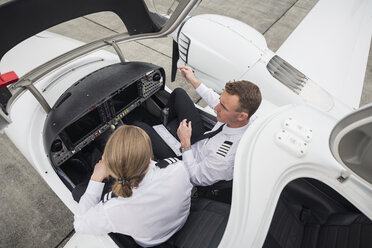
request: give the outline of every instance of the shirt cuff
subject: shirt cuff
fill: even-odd
[[[91,180],[90,180],[87,188],[85,193],[96,195],[94,194],[101,194],[103,191],[105,183],[104,185],[104,183]]]
[[[205,94],[208,90],[210,88],[206,87],[202,82],[199,87],[196,88],[196,92],[200,95],[201,95]]]
[[[192,151],[192,149],[188,150],[182,153],[182,159],[184,162],[189,163],[194,161],[194,157]]]

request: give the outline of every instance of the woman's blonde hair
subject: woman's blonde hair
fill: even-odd
[[[146,174],[150,161],[153,155],[151,141],[146,132],[140,128],[135,126],[124,125],[120,127],[111,135],[106,144],[103,157],[105,165],[109,171],[111,176],[117,179],[112,188],[113,193],[122,197],[130,197],[132,194],[132,189],[138,186]]]

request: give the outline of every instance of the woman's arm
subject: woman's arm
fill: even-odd
[[[96,165],[94,171],[92,175],[85,193],[81,198],[79,202],[78,210],[75,214],[74,219],[74,227],[76,231],[89,234],[104,234],[108,233],[112,231],[112,227],[102,203],[100,201],[104,186],[103,179],[108,176],[105,165],[101,159]]]

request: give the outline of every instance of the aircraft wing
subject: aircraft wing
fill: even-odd
[[[358,108],[361,96],[371,40],[372,28],[372,0],[320,0],[282,45],[276,53],[283,58],[325,89],[332,95],[351,107]]]

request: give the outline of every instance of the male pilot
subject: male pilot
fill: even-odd
[[[196,90],[199,95],[204,99],[206,103],[216,111],[217,115],[217,123],[210,132],[203,135],[200,134],[204,128],[200,117],[196,109],[192,110],[194,105],[190,106],[186,98],[189,98],[184,90],[176,92],[178,100],[170,99],[175,102],[175,112],[186,118],[181,119],[178,115],[180,122],[177,132],[181,145],[182,155],[182,159],[189,172],[192,184],[200,186],[204,186],[211,185],[222,180],[232,180],[235,155],[238,144],[243,134],[250,124],[250,118],[257,111],[262,99],[259,87],[248,81],[237,81],[227,83],[223,92],[220,96],[211,89],[202,84],[194,75],[191,68],[187,67],[178,67],[182,75]],[[173,105],[168,104],[171,110]]]
[[[182,75],[196,90],[199,95],[205,100],[210,107],[214,108],[217,114],[217,123],[210,132],[205,133],[205,128],[201,117],[193,102],[184,90],[180,88],[176,88],[171,94],[166,107],[169,109],[169,114],[168,119],[170,123],[167,127],[174,136],[178,136],[181,144],[182,159],[189,172],[192,184],[196,186],[208,186],[222,180],[232,180],[235,155],[237,147],[241,137],[249,125],[251,116],[255,113],[261,102],[261,94],[259,88],[253,83],[246,81],[242,81],[230,82],[226,84],[224,92],[220,96],[211,89],[202,84],[194,75],[190,67],[178,67]],[[151,138],[153,147],[154,155],[159,159],[164,159],[177,156],[155,131],[152,127],[142,122],[137,122],[134,124],[145,130]]]

